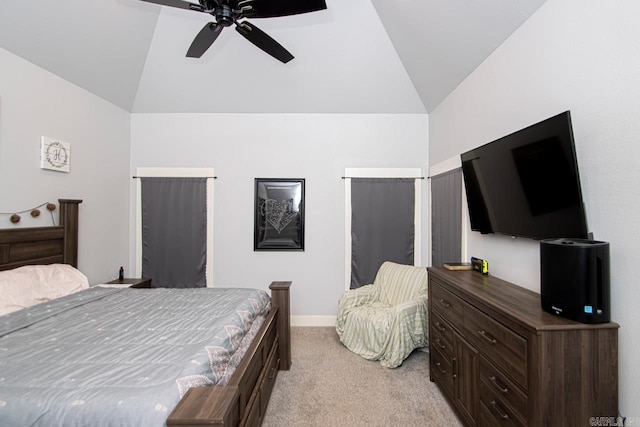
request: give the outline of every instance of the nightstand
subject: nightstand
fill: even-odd
[[[127,286],[133,288],[151,288],[151,284],[152,278],[125,278],[121,280],[119,278],[106,283],[109,285],[118,285]]]

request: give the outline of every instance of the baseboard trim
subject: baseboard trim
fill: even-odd
[[[291,315],[291,326],[306,327],[335,327],[336,321],[336,316],[295,316]]]

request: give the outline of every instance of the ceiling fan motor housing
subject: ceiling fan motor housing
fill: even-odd
[[[228,4],[223,4],[216,8],[214,12],[217,24],[226,27],[231,26],[235,20],[232,8]]]

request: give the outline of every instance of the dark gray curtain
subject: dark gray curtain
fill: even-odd
[[[432,205],[432,266],[441,266],[444,262],[461,262],[461,231],[462,187],[462,173],[460,168],[432,177],[431,181]]]
[[[206,194],[206,178],[168,178],[153,177],[141,179],[142,223],[142,276],[151,278],[153,287],[185,288],[206,286],[206,233],[207,229]]]
[[[414,265],[414,243],[415,187],[415,179],[399,178],[352,178],[351,183],[351,234],[352,242],[351,265],[351,289],[372,283],[381,264],[385,261],[392,261],[403,264]]]

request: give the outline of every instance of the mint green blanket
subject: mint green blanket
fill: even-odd
[[[428,346],[427,281],[427,272],[425,268],[386,262],[379,269],[373,284],[345,292],[340,299],[336,325],[336,330],[343,344],[351,351],[369,360],[379,360],[382,366],[393,368],[400,366],[405,358],[415,349]]]

